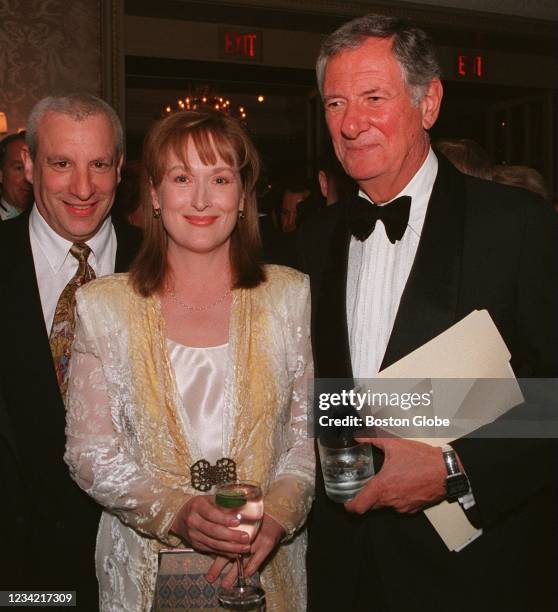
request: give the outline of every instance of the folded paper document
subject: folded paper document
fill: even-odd
[[[474,311],[462,320],[424,345],[378,374],[378,379],[432,379],[433,393],[437,403],[443,402],[445,415],[458,418],[463,425],[460,435],[468,435],[467,423],[475,423],[475,427],[489,423],[524,400],[509,363],[511,355],[487,310]],[[472,526],[461,506],[456,503],[450,504],[444,501],[424,512],[450,551],[459,551],[482,533]],[[482,387],[482,398],[477,391],[474,395],[475,401],[471,401],[471,392],[475,379],[512,379],[514,383],[506,386],[506,392],[501,394],[501,387],[493,387],[493,394],[490,385]],[[420,441],[437,446],[441,446],[456,438],[420,438]],[[450,384],[444,385],[443,379],[453,379]],[[455,381],[462,378],[462,385]]]

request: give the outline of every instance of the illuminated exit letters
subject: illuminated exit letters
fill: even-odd
[[[254,58],[255,56],[255,46],[254,42],[258,35],[252,33],[246,34],[239,34],[235,32],[226,32],[225,37],[225,54],[230,55],[240,55],[245,57]]]
[[[262,35],[261,31],[248,30],[239,28],[231,29],[220,28],[219,32],[220,40],[220,56],[225,59],[230,59],[252,61],[262,61]]]
[[[473,55],[459,54],[457,57],[456,69],[458,77],[463,78],[482,78],[484,75],[484,70],[483,55]]]

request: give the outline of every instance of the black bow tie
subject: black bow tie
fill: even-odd
[[[381,220],[384,224],[387,236],[391,243],[401,240],[408,224],[411,201],[411,196],[402,196],[387,204],[381,206],[373,204],[365,198],[359,196],[348,205],[348,219],[350,231],[358,240],[363,241],[367,239],[374,229],[377,221]]]

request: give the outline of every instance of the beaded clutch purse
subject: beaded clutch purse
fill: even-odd
[[[217,598],[217,594],[221,587],[221,578],[217,579],[214,583],[209,583],[205,576],[213,561],[211,556],[198,553],[191,549],[162,549],[159,554],[159,566],[154,600],[151,612],[174,612],[186,610],[192,611],[215,612],[222,611]],[[260,585],[259,573],[246,580],[248,584]]]

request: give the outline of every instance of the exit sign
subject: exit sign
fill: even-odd
[[[484,76],[484,72],[485,68],[483,55],[479,54],[470,53],[468,54],[458,54],[456,60],[455,68],[457,77],[464,79],[482,79]]]
[[[245,61],[262,61],[262,31],[242,28],[235,28],[219,28],[219,45],[220,57],[224,59],[231,59]]]

